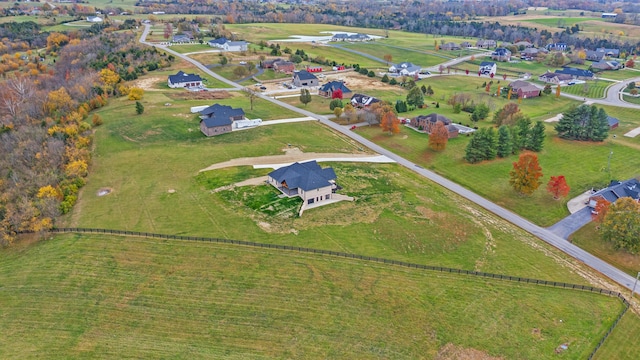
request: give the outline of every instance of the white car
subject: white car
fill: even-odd
[[[248,63],[245,61],[240,61],[239,64],[241,65],[245,65]]]

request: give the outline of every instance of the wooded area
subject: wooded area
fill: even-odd
[[[96,36],[88,32],[76,32],[71,36],[58,33],[48,34],[46,41],[46,50],[37,53],[34,49],[22,57],[2,57],[0,69],[6,80],[0,83],[0,155],[0,244],[5,245],[11,242],[18,231],[41,231],[51,228],[60,214],[68,212],[76,202],[78,190],[84,185],[90,162],[92,134],[92,127],[100,125],[103,121],[96,115],[90,117],[89,112],[106,104],[109,96],[120,95],[129,90],[125,87],[115,88],[121,78],[135,78],[139,74],[159,67],[168,66],[170,60],[153,49],[142,49],[134,42],[131,34],[108,34]],[[42,56],[56,59],[47,65],[42,62]],[[108,76],[97,70],[103,67],[112,75]],[[27,23],[27,29],[33,28]]]

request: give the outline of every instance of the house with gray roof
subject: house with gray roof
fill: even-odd
[[[413,76],[419,74],[421,67],[410,62],[404,62],[397,64],[393,65],[389,68],[389,72],[393,74],[396,74],[404,76]]]
[[[369,36],[370,35],[358,33],[356,34],[352,34],[348,36],[348,40],[351,41],[356,42],[369,41],[373,39]]]
[[[337,33],[332,36],[331,41],[347,41],[349,37],[350,36],[346,33]]]
[[[612,203],[623,197],[629,197],[637,201],[640,201],[640,180],[633,178],[623,182],[615,180],[613,180],[608,187],[600,190],[593,194],[589,199],[588,207],[595,209],[598,200],[603,199],[611,203]]]
[[[203,87],[202,79],[199,75],[195,74],[189,74],[182,72],[184,71],[180,71],[174,75],[168,75],[168,86],[171,88],[199,88]]]
[[[353,106],[357,108],[364,108],[376,103],[380,102],[380,100],[374,97],[362,94],[353,94],[350,101],[352,105]]]
[[[313,74],[305,70],[295,71],[293,77],[292,82],[295,86],[300,87],[313,87],[319,85],[319,81],[317,77]]]
[[[606,61],[607,60],[602,60],[598,62],[594,62],[591,66],[592,69],[603,70],[617,70],[621,68],[621,64],[618,62],[614,60]]]
[[[461,49],[460,45],[457,44],[453,42],[449,42],[444,44],[440,47],[442,50],[450,50],[448,51],[455,50],[459,50]]]
[[[485,40],[481,39],[476,42],[476,47],[481,48],[487,48],[496,47],[497,45],[497,44],[495,40]]]
[[[350,97],[352,91],[345,85],[343,81],[331,81],[324,84],[318,89],[318,95],[328,98],[333,98],[333,93],[339,89],[342,93],[342,97]]]
[[[555,70],[555,73],[559,74],[563,74],[570,75],[575,79],[580,79],[584,80],[593,78],[593,72],[587,70],[569,67],[563,67],[563,68],[559,70]]]
[[[329,200],[331,199],[334,193],[338,188],[335,181],[336,175],[332,167],[323,168],[314,160],[301,163],[296,162],[288,166],[279,168],[269,173],[267,178],[267,182],[278,189],[285,195],[289,197],[293,197],[297,196],[301,198],[304,204],[312,204]]]
[[[208,137],[223,134],[232,131],[234,121],[245,120],[245,114],[242,108],[235,109],[230,106],[217,104],[210,106],[199,112],[200,122],[200,130]]]
[[[224,37],[220,37],[220,38],[213,39],[208,41],[207,44],[212,47],[221,48],[222,48],[223,45],[228,42],[228,39]]]
[[[187,34],[177,34],[172,37],[172,42],[177,43],[188,43],[192,41],[192,38]]]
[[[554,73],[549,71],[539,76],[539,80],[544,82],[546,83],[559,84],[563,84],[573,79],[573,76],[568,74]]]
[[[503,62],[510,61],[511,57],[511,51],[505,48],[497,48],[491,55],[492,60],[503,61]]]

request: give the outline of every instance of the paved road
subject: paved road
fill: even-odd
[[[589,207],[585,207],[580,210],[566,217],[557,223],[548,228],[548,230],[564,239],[568,239],[569,236],[581,228],[585,225],[592,221],[591,214],[591,210]]]
[[[382,155],[384,155],[411,170],[469,200],[530,233],[597,271],[624,287],[631,290],[633,286],[635,278],[572,244],[547,229],[541,227],[449,180],[433,172],[427,170],[392,152],[387,150],[339,124],[332,122],[328,118],[274,99],[259,93],[259,97],[305,116],[313,117],[328,127],[347,136]],[[192,63],[205,72],[235,88],[243,87],[214,73],[201,64],[181,54],[168,50],[170,52]],[[150,26],[146,25],[140,43],[151,45],[145,41]]]

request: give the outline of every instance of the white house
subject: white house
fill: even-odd
[[[406,76],[413,76],[419,74],[421,67],[413,64],[409,62],[404,62],[397,64],[393,65],[389,68],[389,72],[393,74],[396,74]]]
[[[90,16],[88,17],[87,18],[87,22],[98,23],[102,23],[103,21],[103,19],[101,17],[97,16]]]
[[[497,66],[495,62],[489,62],[485,61],[480,64],[479,69],[479,73],[483,75],[488,75],[493,74],[495,75],[497,71]]]
[[[244,41],[227,41],[222,47],[223,50],[231,52],[247,51],[248,47],[248,43]]]

